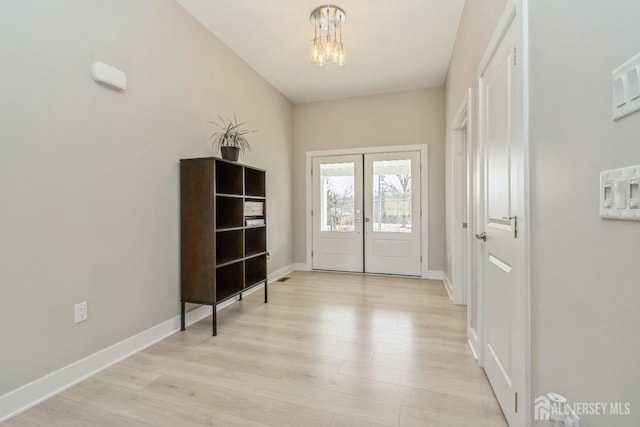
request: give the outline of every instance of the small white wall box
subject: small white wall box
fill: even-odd
[[[92,68],[93,76],[94,80],[108,85],[122,90],[126,90],[127,81],[125,73],[109,65],[99,62],[94,62]]]
[[[613,120],[617,120],[634,112],[640,110],[640,53],[635,56],[617,68],[612,73],[612,116]]]
[[[640,165],[618,169],[600,172],[600,216],[606,219],[629,220],[640,221]]]

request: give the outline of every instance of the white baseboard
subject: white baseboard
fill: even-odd
[[[268,274],[268,279],[270,283],[276,281],[297,269],[295,264],[291,264],[276,270]]]
[[[110,366],[132,355],[180,330],[180,317],[179,315],[84,358],[5,394],[0,397],[0,423],[66,389]],[[190,325],[199,321],[211,314],[211,306],[202,306],[186,313],[185,324]]]
[[[446,274],[444,274],[442,279],[444,283],[446,291],[447,291],[450,301],[454,302],[453,301],[453,296],[452,291],[453,293],[452,285],[449,279]]]
[[[295,270],[300,271],[311,271],[311,269],[312,269],[310,265],[306,263],[296,263],[295,266]]]
[[[422,275],[422,278],[434,280],[443,280],[444,276],[444,275],[443,271],[430,270],[428,271]]]
[[[478,362],[478,358],[476,350],[471,340],[469,338],[468,340],[468,345],[473,355],[473,356],[477,363]]]
[[[180,328],[180,315],[175,317],[95,353],[5,394],[0,397],[0,423],[66,389],[110,366],[177,332]],[[185,325],[191,325],[211,315],[212,310],[211,306],[203,305],[186,313]],[[296,266],[292,264],[271,272],[268,276],[269,282],[276,281],[294,270]],[[217,306],[218,311],[238,301],[233,298]],[[248,295],[263,288],[260,284],[243,294]]]
[[[430,270],[421,276],[421,277],[425,279],[436,280],[443,280],[444,275],[443,271]],[[295,263],[295,271],[311,271],[312,269],[310,264],[302,263]],[[366,274],[374,274],[372,273],[363,273]],[[362,273],[354,273],[357,274],[364,274]],[[342,272],[345,273],[350,273],[348,272]],[[320,271],[322,270],[317,270]]]

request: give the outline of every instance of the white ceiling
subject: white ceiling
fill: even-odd
[[[342,29],[346,55],[346,66],[337,69],[332,63],[320,69],[311,64],[311,41],[313,37],[313,26],[309,20],[309,14],[316,7],[323,4],[315,0],[176,0],[264,78],[294,103],[301,103],[439,86],[443,84],[465,0],[337,0],[333,3],[345,10],[347,18]]]

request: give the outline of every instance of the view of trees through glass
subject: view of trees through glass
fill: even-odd
[[[412,224],[411,187],[411,160],[397,160],[373,161],[373,168],[372,197],[373,226],[373,232],[393,232],[410,233]],[[321,231],[327,231],[350,232],[354,231],[355,208],[354,203],[354,179],[355,167],[353,163],[320,164],[321,186]]]
[[[411,160],[374,161],[373,166],[373,232],[401,232],[410,233],[412,224],[411,211]]]
[[[354,174],[355,168],[353,163],[338,163],[334,164],[324,164],[320,165],[321,182],[322,187],[321,192],[321,200],[322,214],[321,227],[322,231],[329,231],[350,232],[354,231]]]

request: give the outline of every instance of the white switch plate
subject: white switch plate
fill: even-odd
[[[640,53],[639,53],[621,65],[612,72],[612,119],[617,120],[639,110],[640,110]]]
[[[599,204],[601,217],[607,219],[625,220],[640,221],[640,165],[600,172],[600,199]]]

